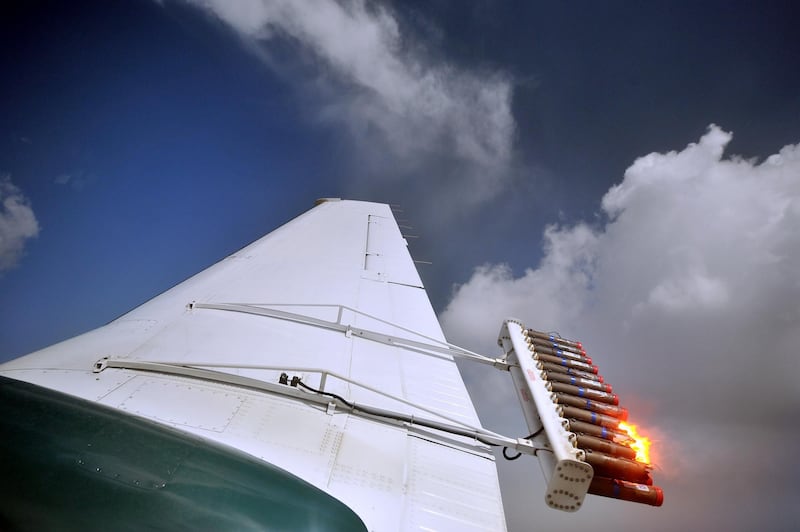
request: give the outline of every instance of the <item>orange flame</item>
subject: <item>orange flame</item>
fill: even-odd
[[[632,425],[624,422],[620,422],[618,427],[625,432],[635,441],[629,445],[636,453],[635,459],[641,463],[650,464],[650,449],[651,443],[650,439],[639,434],[636,425]]]

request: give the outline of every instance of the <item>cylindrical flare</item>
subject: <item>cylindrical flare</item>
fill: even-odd
[[[626,408],[615,405],[612,405],[587,399],[564,393],[556,393],[556,400],[559,404],[571,406],[584,409],[592,412],[596,412],[617,418],[623,421],[628,420],[628,412]]]
[[[602,383],[604,382],[603,376],[574,368],[572,368],[558,364],[547,362],[540,360],[541,368],[539,368],[549,372],[557,372],[592,380]]]
[[[577,434],[577,447],[581,449],[589,449],[607,454],[613,456],[634,460],[637,452],[627,446],[615,443],[608,440],[585,434]]]
[[[610,393],[612,392],[612,386],[609,384],[602,383],[598,381],[554,371],[547,371],[547,380],[569,384],[576,386],[588,387]]]
[[[652,479],[649,472],[649,467],[639,462],[609,455],[589,449],[585,449],[585,461],[591,465],[596,475],[603,477],[619,479],[648,485],[652,485]]]
[[[582,349],[582,342],[566,339],[554,334],[538,331],[531,329],[526,330],[527,336],[536,337],[568,345]]]
[[[572,352],[545,346],[534,344],[534,348],[537,353],[547,354],[559,357],[560,358],[567,358],[590,364],[592,364],[592,359],[587,356]]]
[[[631,436],[624,432],[611,428],[573,419],[568,419],[568,429],[574,433],[584,433],[611,441],[623,445],[629,445],[635,441]]]
[[[572,418],[604,427],[617,430],[620,422],[620,420],[613,417],[595,412],[591,412],[583,409],[574,407],[561,405],[559,407],[563,413],[562,417],[567,418]]]
[[[570,368],[573,368],[596,374],[597,372],[597,367],[576,360],[565,358],[561,358],[551,355],[535,353],[539,360]]]
[[[572,352],[576,354],[585,356],[586,352],[582,349],[577,348],[569,345],[561,344],[557,342],[549,341],[534,337],[531,337],[527,340],[535,346],[549,347],[550,348],[563,350]]]
[[[591,482],[589,488],[588,493],[627,501],[651,505],[658,507],[663,504],[663,490],[659,487],[625,481],[624,480],[595,476]]]
[[[615,394],[602,391],[592,388],[575,386],[560,382],[550,382],[552,391],[565,393],[579,397],[582,397],[607,404],[618,405],[619,401],[618,396]]]

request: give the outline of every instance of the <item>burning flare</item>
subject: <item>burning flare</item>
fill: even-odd
[[[636,425],[632,425],[624,422],[620,422],[618,427],[629,435],[634,441],[628,445],[636,452],[636,461],[646,464],[650,464],[650,449],[651,443],[650,439],[639,434]]]

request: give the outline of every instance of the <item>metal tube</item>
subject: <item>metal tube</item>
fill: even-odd
[[[635,441],[626,433],[611,428],[577,420],[573,418],[568,420],[569,426],[569,430],[575,433],[583,433],[608,440],[620,444],[626,445]]]
[[[558,408],[562,409],[564,416],[568,418],[574,418],[578,420],[613,429],[617,429],[621,421],[613,417],[598,413],[584,410],[583,409],[569,406],[561,406]]]
[[[538,360],[569,368],[572,368],[591,373],[597,374],[598,367],[578,361],[570,359],[557,357],[555,356],[537,353],[536,356]]]
[[[581,342],[567,339],[561,337],[557,335],[534,330],[532,329],[527,329],[524,334],[527,336],[532,336],[541,338],[562,343],[582,349],[582,345]]]
[[[613,417],[617,418],[623,421],[627,421],[628,417],[628,412],[626,408],[595,401],[558,392],[556,394],[556,400],[559,404],[566,405],[587,410],[591,412],[596,412]]]
[[[603,376],[581,370],[580,369],[570,368],[559,364],[555,364],[548,362],[540,361],[541,365],[541,369],[551,372],[557,372],[588,379],[603,383],[604,381]]]
[[[578,434],[577,439],[578,447],[584,449],[589,449],[607,454],[612,456],[635,460],[636,451],[626,445],[622,445],[600,438],[584,434]]]
[[[566,393],[574,396],[581,397],[604,403],[615,405],[619,405],[619,400],[616,394],[604,392],[593,388],[586,388],[558,382],[551,382],[550,384],[553,391]]]
[[[571,352],[538,345],[534,344],[534,348],[537,353],[548,354],[554,356],[576,360],[585,363],[592,364],[592,360],[590,357]]]
[[[586,352],[566,345],[562,345],[555,342],[551,342],[537,338],[528,338],[528,342],[532,343],[535,347],[542,347],[565,351],[567,351],[579,356],[586,356]]]
[[[612,388],[610,384],[601,383],[590,379],[574,376],[564,373],[552,371],[548,371],[546,374],[546,378],[550,381],[560,382],[576,386],[589,387],[602,391],[610,393],[612,392]]]
[[[650,486],[643,484],[639,484],[622,480],[595,476],[592,481],[589,488],[589,493],[601,496],[613,498],[637,503],[646,504],[658,507],[663,504],[663,490],[656,486]]]
[[[649,472],[649,466],[632,460],[612,456],[586,448],[586,460],[592,467],[598,476],[624,480],[648,485],[652,485],[652,479]]]

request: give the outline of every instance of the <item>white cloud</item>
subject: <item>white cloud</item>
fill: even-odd
[[[69,174],[60,174],[54,179],[54,183],[56,184],[63,185],[67,185],[70,181],[73,175]]]
[[[800,389],[795,382],[800,370],[800,215],[800,145],[787,146],[761,163],[722,155],[732,136],[713,125],[703,137],[680,152],[652,153],[635,161],[619,184],[611,188],[601,202],[607,220],[599,226],[548,227],[544,236],[545,248],[541,264],[516,276],[506,265],[485,265],[477,268],[468,282],[458,287],[441,318],[449,340],[491,353],[500,320],[513,315],[531,326],[582,340],[634,419],[648,426],[662,426],[660,471],[654,475],[667,492],[665,506],[653,521],[630,519],[628,528],[669,529],[684,521],[678,508],[668,510],[671,488],[681,500],[704,499],[704,514],[697,523],[713,524],[713,512],[731,512],[726,521],[745,528],[757,518],[775,524],[781,519],[745,497],[760,490],[798,490],[780,479],[781,488],[770,486],[766,476],[755,478],[752,469],[779,470],[759,434],[776,433],[774,441],[791,441],[799,435],[793,421],[800,412]],[[494,393],[482,407],[484,412],[496,411],[515,398]],[[749,475],[750,491],[726,489],[724,485],[741,486],[735,479],[737,470]],[[736,433],[736,442],[714,435]],[[509,387],[497,376],[495,387]],[[750,508],[751,515],[743,515],[738,508]],[[726,462],[727,471],[718,470],[720,461]],[[510,515],[518,516],[521,509],[510,509]]]
[[[16,264],[23,253],[25,241],[38,235],[39,226],[29,202],[19,189],[11,182],[10,176],[0,176],[0,272],[10,269]]]
[[[301,2],[290,0],[185,0],[215,15],[245,38],[268,46],[273,39],[287,38],[312,57],[318,78],[313,84],[326,102],[318,110],[318,118],[346,125],[356,143],[361,159],[382,168],[378,175],[393,175],[399,166],[406,171],[420,171],[433,159],[445,159],[458,166],[463,190],[469,191],[468,200],[475,201],[494,195],[510,166],[514,126],[511,110],[512,89],[509,80],[497,72],[472,72],[432,59],[404,39],[397,19],[384,7],[359,0],[313,0]]]
[[[53,183],[62,186],[68,186],[74,190],[82,190],[90,181],[92,176],[87,176],[84,171],[78,171],[76,172],[59,174],[53,179]]]
[[[545,329],[559,328],[574,335],[592,329],[631,337],[640,326],[671,318],[688,320],[683,325],[696,334],[737,325],[736,336],[764,334],[765,327],[789,330],[800,323],[795,300],[800,294],[800,164],[800,146],[788,146],[761,164],[736,158],[724,159],[722,153],[731,136],[713,125],[698,144],[690,144],[683,152],[654,153],[638,159],[626,172],[623,181],[610,189],[601,202],[609,221],[597,229],[584,224],[568,227],[549,226],[544,233],[545,253],[540,265],[515,278],[506,265],[485,265],[477,269],[470,280],[458,288],[442,319],[455,340],[476,345],[485,342],[505,315],[516,315]]]

